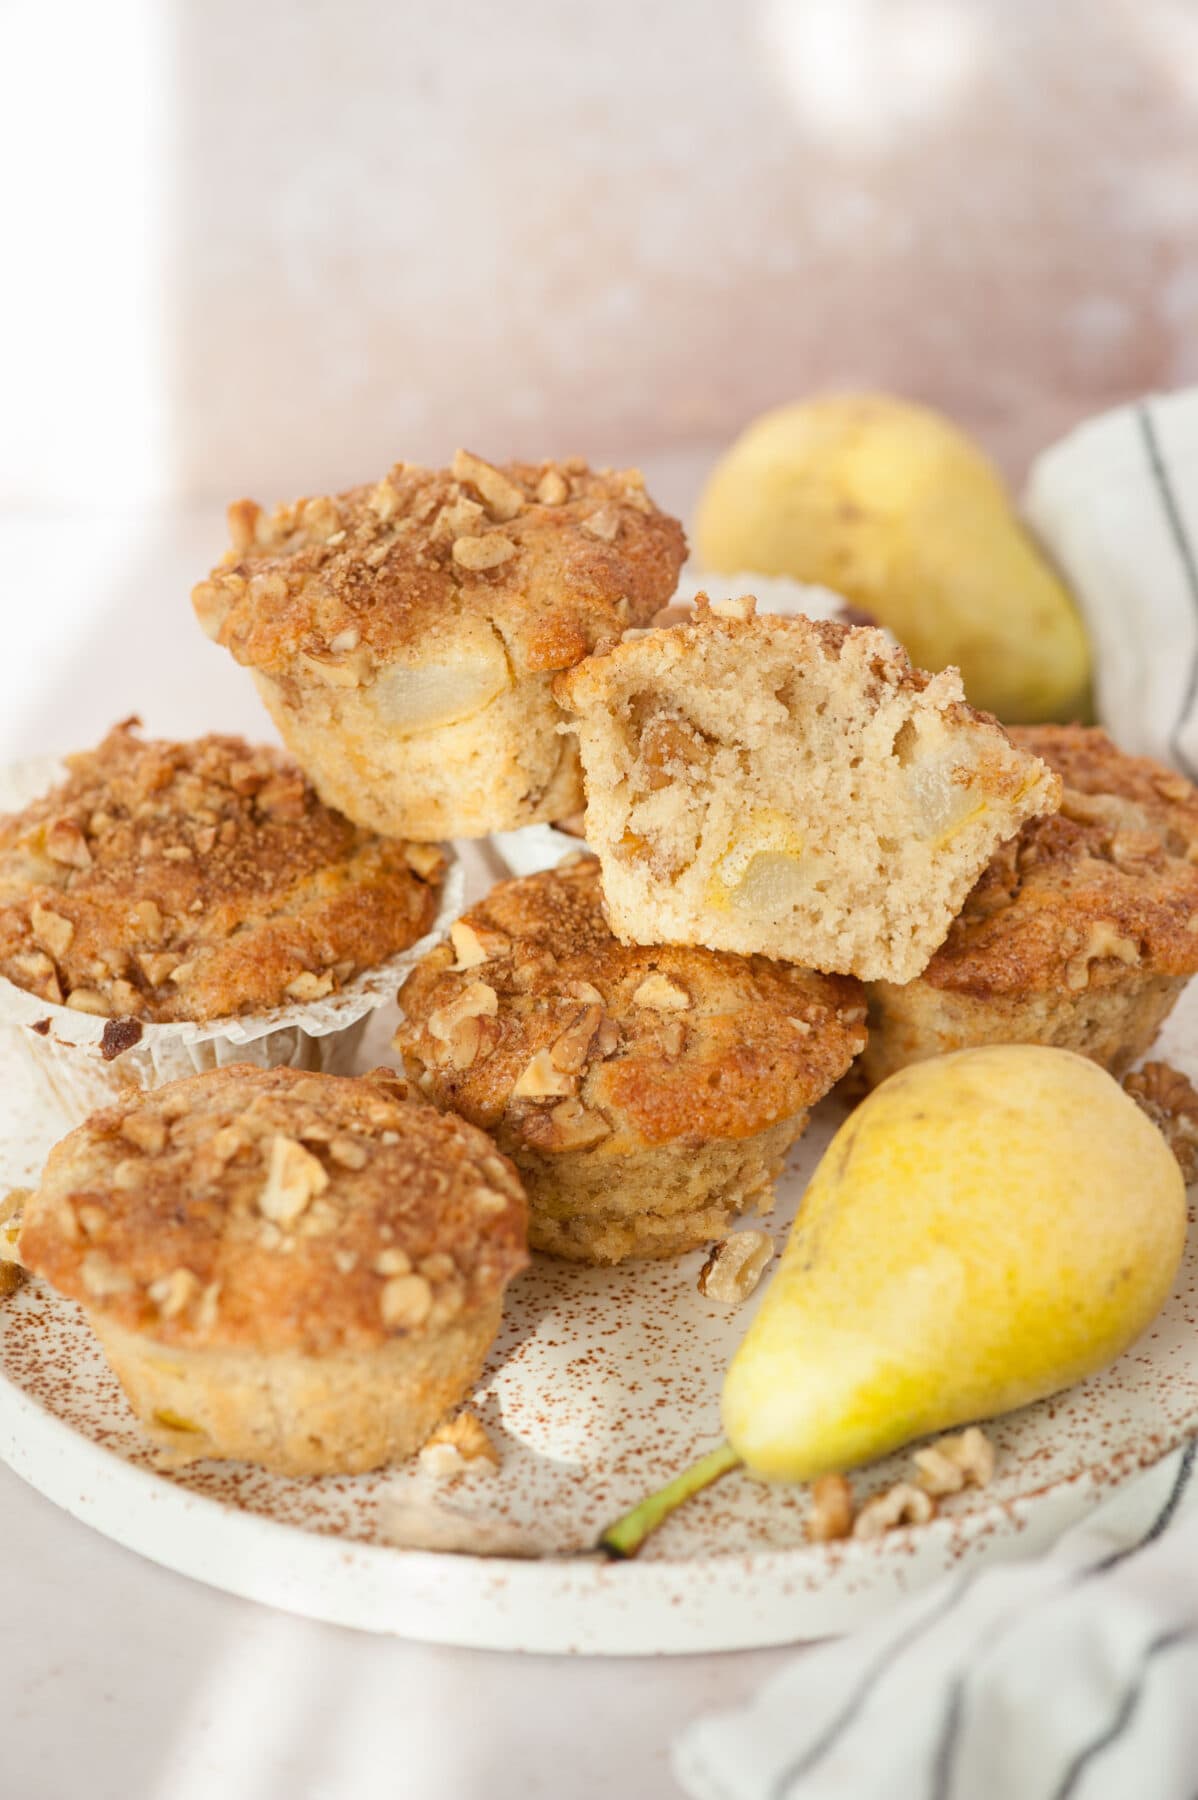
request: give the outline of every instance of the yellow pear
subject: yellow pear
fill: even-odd
[[[1109,1364],[1148,1326],[1169,1293],[1183,1252],[1186,1195],[1178,1165],[1161,1134],[1105,1071],[1071,1052],[1021,1044],[968,1049],[901,1070],[876,1089],[836,1134],[808,1189],[781,1263],[725,1379],[722,1419],[732,1450],[763,1479],[799,1481],[875,1459],[918,1436],[1010,1410],[1062,1389]]]
[[[836,589],[891,629],[920,668],[960,667],[970,701],[1009,722],[1078,718],[1088,710],[1089,654],[1085,633],[1068,591],[1017,519],[999,475],[967,436],[936,412],[886,395],[830,396],[771,411],[750,425],[719,462],[702,497],[696,520],[696,544],[701,563],[713,572],[783,574]]]

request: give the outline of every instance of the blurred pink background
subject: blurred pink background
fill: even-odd
[[[3,296],[9,368],[0,454],[0,501],[12,504],[286,496],[373,475],[398,457],[443,460],[460,440],[490,455],[580,451],[603,461],[681,449],[707,459],[755,411],[820,386],[873,383],[932,400],[972,426],[1012,472],[1071,422],[1122,397],[1198,377],[1198,7],[1185,0],[608,0],[603,6],[529,1],[133,0],[51,7],[14,0],[3,11],[3,132],[10,176],[9,277]]]

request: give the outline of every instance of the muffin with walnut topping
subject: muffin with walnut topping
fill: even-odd
[[[936,954],[918,979],[906,984],[869,983],[869,1043],[860,1067],[873,1084],[905,1065],[945,1052],[990,1042],[1035,1042],[1075,1050],[1119,1074],[1147,1050],[1198,964],[1198,790],[1182,776],[1151,759],[1124,754],[1100,728],[1045,725],[1011,728],[1012,740],[1058,773],[1065,789],[1059,814],[1030,821],[994,855]]]
[[[428,932],[437,916],[448,862],[438,847],[378,838],[322,804],[293,761],[279,751],[216,735],[182,743],[142,739],[132,721],[116,727],[95,750],[68,758],[65,779],[0,822],[0,1015],[17,1024],[75,1117],[125,1085],[144,1085],[237,1054],[320,1067],[349,1053],[343,1030],[360,1024],[384,991],[380,974]]]
[[[483,1133],[410,1097],[405,1083],[387,1069],[357,1079],[236,1065],[181,1080],[100,1111],[53,1148],[38,1189],[26,1201],[19,1245],[22,1265],[82,1304],[138,1418],[155,1441],[188,1457],[234,1458],[293,1475],[363,1471],[412,1454],[476,1380],[500,1322],[503,1288],[525,1262],[525,1205],[517,1174]]]
[[[723,1236],[738,1213],[772,1205],[772,1183],[814,1105],[843,1074],[865,1041],[863,991],[852,978],[823,976],[786,964],[697,948],[648,948],[620,944],[605,921],[597,860],[582,856],[548,872],[502,883],[451,928],[451,942],[428,953],[409,976],[399,999],[405,1019],[395,1042],[424,1094],[490,1132],[520,1170],[530,1199],[530,1240],[537,1249],[588,1263],[675,1255]]]
[[[629,626],[644,625],[671,595],[686,551],[681,526],[652,505],[637,471],[591,471],[583,461],[495,466],[460,450],[447,471],[397,464],[378,484],[280,507],[271,515],[246,500],[229,509],[233,548],[191,598],[203,629],[250,669],[281,734],[326,801],[370,829],[410,837],[476,836],[568,815],[583,804],[578,755],[550,689],[553,678]]]

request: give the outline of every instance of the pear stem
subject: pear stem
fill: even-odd
[[[635,1556],[649,1537],[680,1505],[723,1475],[741,1465],[742,1458],[725,1442],[695,1461],[663,1487],[645,1498],[602,1532],[595,1547],[613,1560],[627,1559]]]

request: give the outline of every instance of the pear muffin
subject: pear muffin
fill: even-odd
[[[613,929],[624,942],[690,944],[763,955],[866,978],[906,981],[923,969],[994,849],[1029,817],[1056,810],[1059,779],[991,719],[967,706],[957,671],[923,674],[879,631],[804,618],[755,616],[755,601],[698,602],[692,622],[637,635],[558,678],[556,692],[576,716],[587,786],[586,838],[602,859],[604,892]]]
[[[395,1041],[423,1093],[490,1132],[521,1172],[530,1202],[530,1240],[534,1248],[588,1263],[674,1255],[722,1237],[736,1214],[772,1206],[772,1184],[812,1107],[842,1075],[865,1042],[862,989],[851,979],[821,976],[791,965],[692,948],[651,948],[620,944],[605,921],[597,859],[581,855],[543,873],[501,883],[451,928],[451,939],[418,962],[400,994],[404,1023]]]
[[[141,738],[132,719],[114,728],[96,749],[67,758],[65,778],[18,813],[0,818],[0,1007],[36,1052],[69,1113],[71,1079],[80,1087],[74,1118],[109,1096],[117,1079],[146,1086],[176,1058],[179,1024],[216,1028],[252,1015],[276,1018],[277,1036],[259,1039],[260,1059],[326,1063],[337,1034],[326,1028],[327,1043],[299,1026],[314,1002],[350,1001],[354,983],[418,941],[436,919],[448,861],[437,846],[380,838],[324,805],[294,762],[279,750],[220,735],[182,743]]]
[[[671,595],[686,551],[681,526],[652,505],[637,471],[591,471],[583,461],[495,466],[460,450],[447,471],[397,464],[378,484],[280,507],[270,515],[248,500],[230,508],[232,549],[192,597],[202,628],[251,671],[276,725],[326,801],[371,830],[409,837],[475,836],[567,815],[583,803],[576,743],[558,731],[562,716],[552,694],[553,677],[629,627],[645,624]]]
[[[411,1097],[407,1085],[389,1069],[349,1078],[235,1064],[181,1080],[100,1111],[53,1148],[37,1191],[26,1198],[18,1248],[22,1265],[82,1305],[136,1414],[153,1441],[184,1456],[242,1459],[292,1476],[363,1471],[410,1455],[475,1382],[498,1327],[505,1284],[526,1263],[526,1207],[516,1171],[482,1132]]]
[[[1198,790],[1181,775],[1147,758],[1126,755],[1098,728],[1046,725],[1011,728],[1014,743],[1052,767],[1064,784],[1059,813],[1030,821],[998,850],[966,900],[944,943],[918,979],[904,986],[882,981],[869,985],[870,1039],[860,1069],[875,1084],[900,1067],[944,1052],[986,1043],[1029,1042],[1075,1050],[1119,1074],[1146,1051],[1198,964]]]

